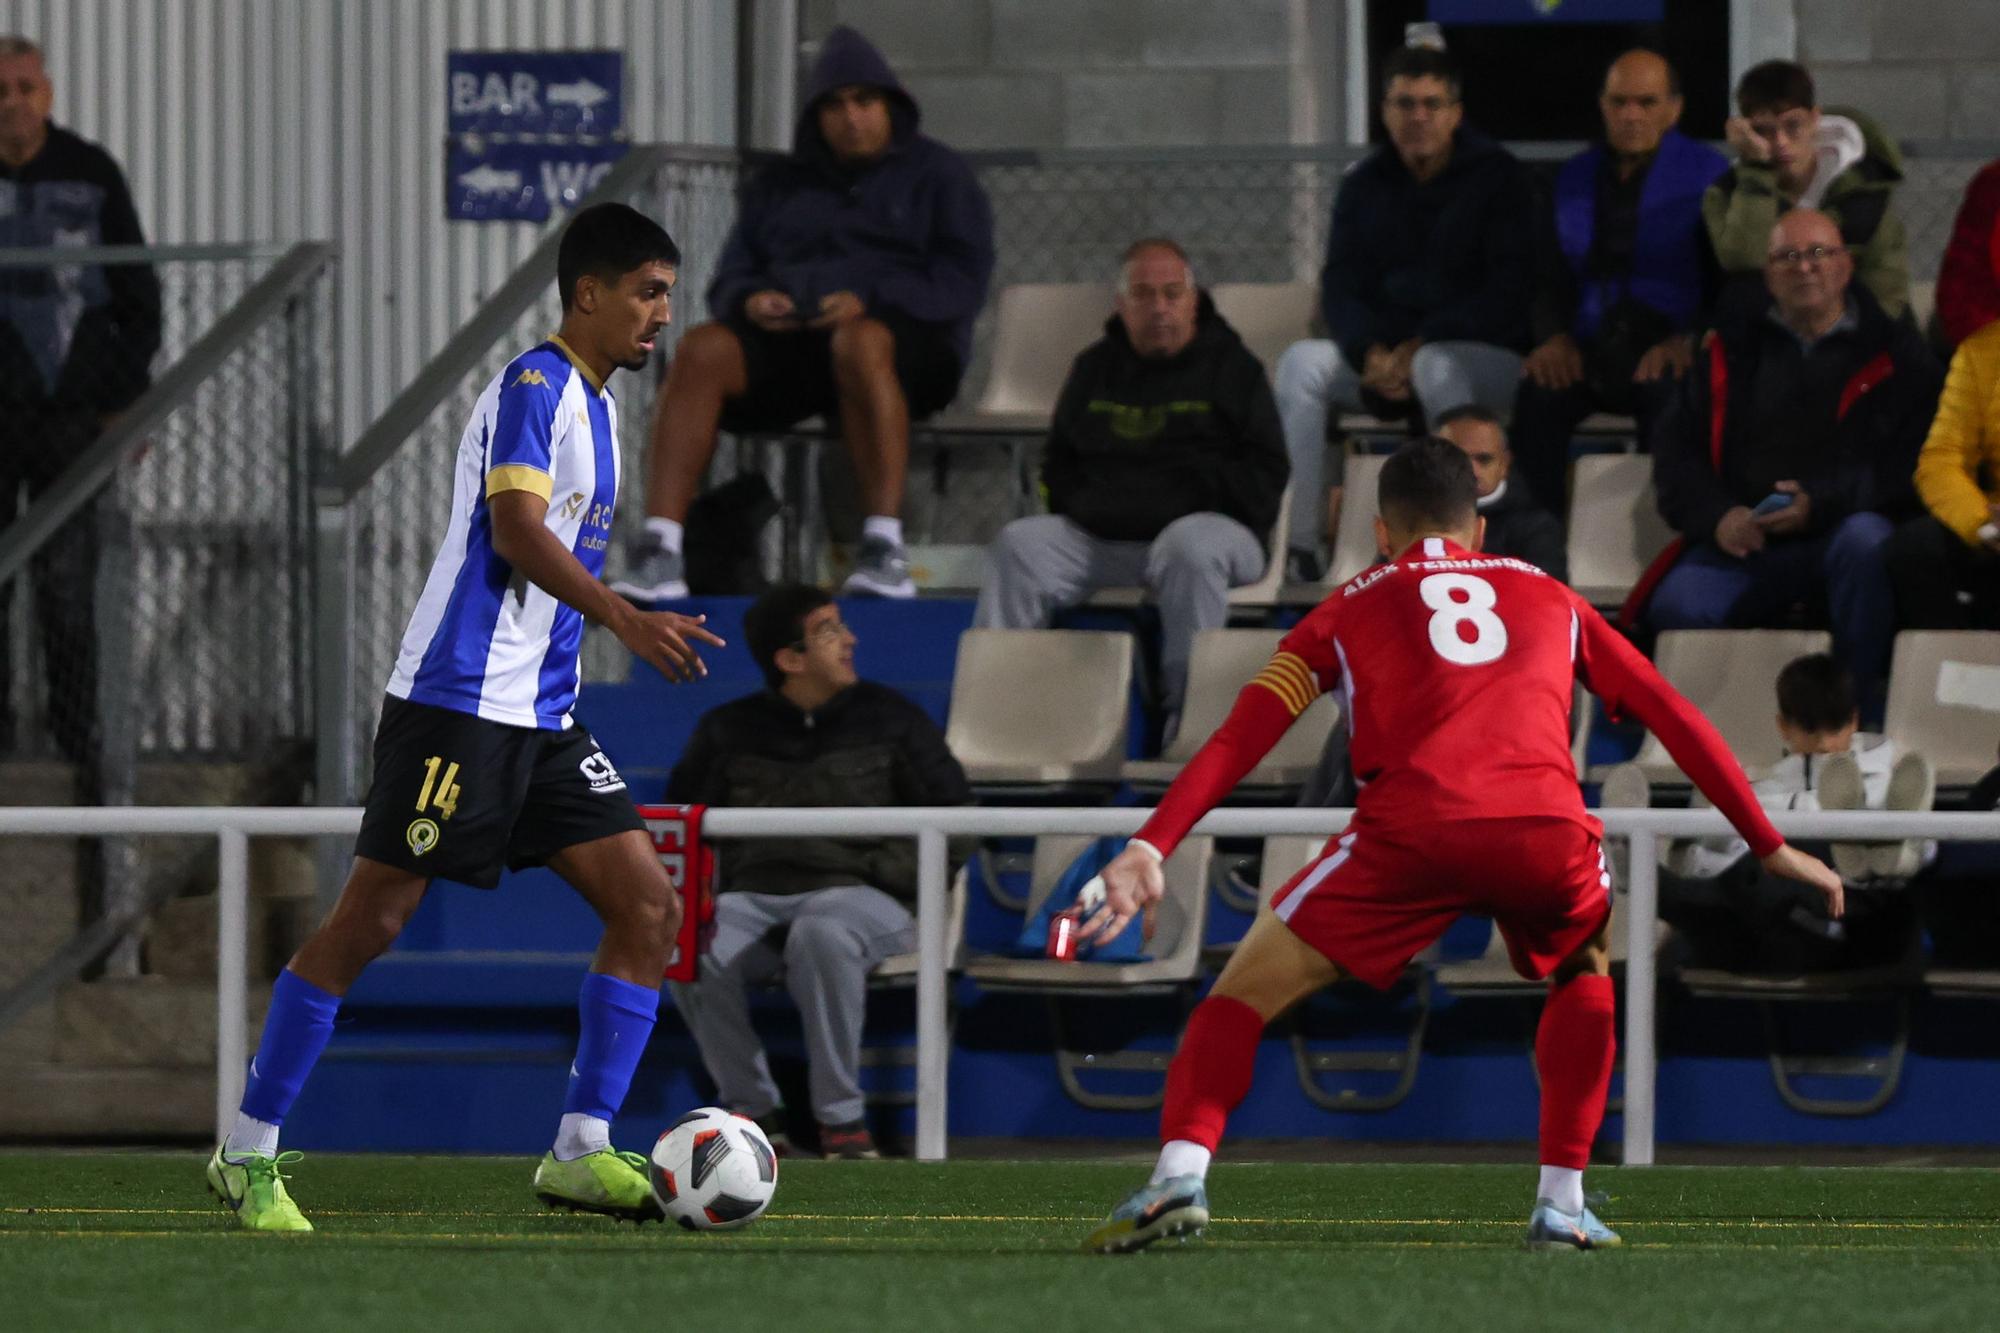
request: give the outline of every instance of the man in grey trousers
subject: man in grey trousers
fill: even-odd
[[[807,1048],[810,1091],[821,1151],[828,1158],[875,1158],[878,1154],[866,1123],[858,1070],[868,975],[883,959],[915,948],[916,859],[910,839],[828,838],[738,839],[720,844],[715,929],[695,982],[671,988],[724,1104],[757,1120],[781,1152],[789,1150],[786,1119],[765,1053],[751,1023],[748,988],[783,982],[799,1008]],[[775,586],[744,614],[744,638],[769,687],[704,714],[666,786],[669,802],[740,807],[947,805],[971,803],[968,781],[929,714],[896,691],[858,678],[854,665],[855,640],[828,592],[796,584]]]

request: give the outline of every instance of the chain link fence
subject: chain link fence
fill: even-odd
[[[1335,193],[1355,149],[1242,149],[970,154],[995,210],[997,256],[994,287],[1031,282],[1104,283],[1108,316],[1117,257],[1132,240],[1149,233],[1173,236],[1188,250],[1201,282],[1317,282]],[[352,495],[354,653],[348,722],[356,755],[364,755],[397,645],[448,518],[452,457],[477,395],[511,358],[548,335],[559,315],[551,264],[537,296],[522,310],[481,312],[489,349],[409,429],[407,442]],[[633,150],[641,169],[609,192],[663,220],[683,254],[668,352],[684,330],[709,318],[704,294],[734,215],[736,190],[753,165],[725,151],[656,147]],[[927,452],[919,429],[904,519],[914,538],[982,545],[1016,512],[1019,490],[1003,449],[968,447],[963,439]],[[1964,187],[1984,158],[1914,153],[1896,205],[1909,227],[1912,272],[1920,282],[1932,280]],[[819,470],[783,468],[785,445],[751,440],[719,451],[712,482],[752,469],[766,474],[788,507],[818,509],[821,490],[837,509],[845,486],[842,449],[822,448]],[[617,377],[625,481],[618,531],[629,535],[642,520],[645,431],[664,359],[646,374]],[[979,320],[959,405],[976,402],[985,381],[994,321],[991,300]],[[586,640],[586,675],[622,675],[623,654],[594,634]],[[1549,171],[1574,148],[1539,146],[1526,153],[1538,171]],[[826,528],[837,539],[858,525],[853,514],[834,513]],[[610,571],[621,569],[622,551],[613,549]],[[776,568],[775,536],[767,560]]]

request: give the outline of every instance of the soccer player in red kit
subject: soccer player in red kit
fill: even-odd
[[[1300,999],[1344,976],[1385,988],[1462,913],[1492,915],[1522,976],[1550,981],[1534,1049],[1541,1078],[1540,1180],[1527,1238],[1534,1248],[1594,1249],[1619,1241],[1585,1206],[1581,1175],[1603,1113],[1616,1044],[1607,934],[1611,884],[1600,847],[1601,826],[1580,800],[1567,733],[1573,691],[1579,683],[1646,725],[1773,873],[1813,885],[1841,915],[1842,881],[1822,862],[1782,842],[1718,733],[1599,615],[1560,582],[1517,560],[1476,555],[1483,530],[1471,464],[1456,447],[1431,437],[1402,446],[1380,472],[1377,543],[1396,558],[1346,583],[1294,628],[1124,851],[1104,870],[1106,899],[1078,934],[1108,940],[1163,896],[1161,862],[1323,691],[1337,691],[1351,730],[1351,755],[1360,790],[1352,824],[1273,897],[1191,1018],[1168,1073],[1158,1164],[1148,1185],[1132,1194],[1087,1241],[1088,1249],[1126,1253],[1209,1222],[1204,1175],[1230,1112],[1248,1092],[1262,1028]]]

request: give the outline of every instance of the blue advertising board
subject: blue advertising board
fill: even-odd
[[[1651,23],[1664,21],[1665,0],[1428,0],[1426,17],[1433,22],[1456,25],[1501,25],[1542,23]]]
[[[447,57],[447,128],[451,134],[560,135],[604,136],[617,132],[623,125],[623,53],[615,50],[579,51],[452,51]]]
[[[449,219],[481,221],[545,221],[554,206],[574,207],[629,148],[624,142],[482,142],[453,140],[448,149],[446,167],[446,214]]]

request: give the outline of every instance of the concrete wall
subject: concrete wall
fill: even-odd
[[[1799,58],[1813,70],[1822,102],[1852,104],[1875,115],[1900,139],[2000,142],[2000,2],[1983,0],[1795,0]]]

